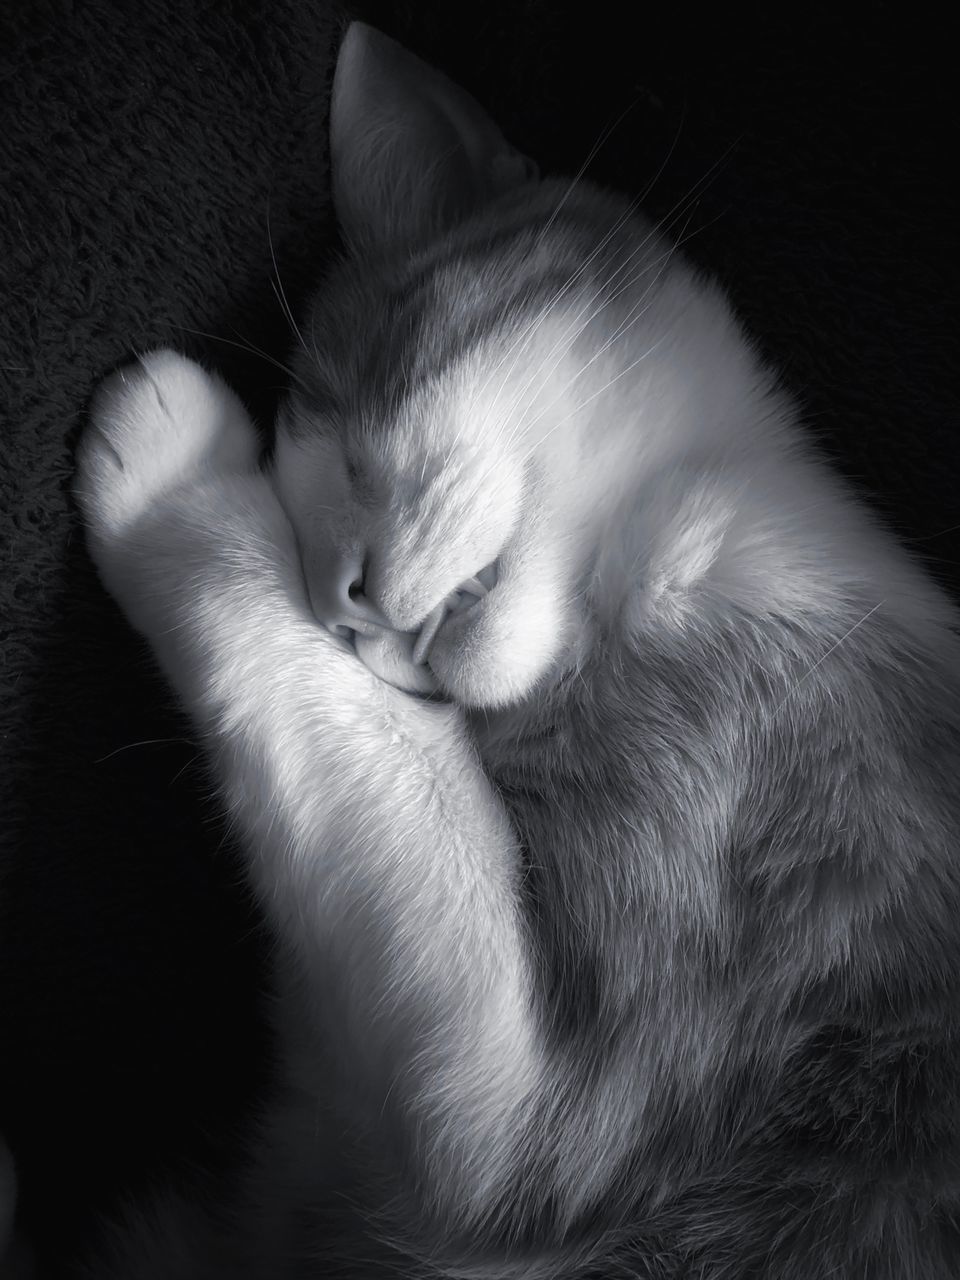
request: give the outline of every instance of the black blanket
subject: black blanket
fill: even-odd
[[[8,0],[0,13],[0,747],[0,1123],[21,1162],[24,1216],[53,1274],[89,1233],[93,1215],[154,1180],[229,1164],[236,1131],[264,1072],[263,941],[192,738],[149,658],[93,576],[69,494],[73,451],[94,382],[131,352],[171,343],[221,368],[265,425],[272,414],[289,336],[275,292],[271,239],[281,282],[296,310],[335,243],[327,184],[326,120],[332,67],[345,13],[323,0],[201,0],[178,6]],[[756,6],[756,12],[676,6],[656,15],[603,0],[575,9],[538,0],[488,0],[475,5],[426,0],[406,5],[370,4],[361,12],[463,83],[492,111],[507,135],[551,172],[574,172],[590,155],[589,176],[639,195],[701,266],[721,278],[759,343],[805,405],[810,428],[951,589],[959,587],[957,160],[956,74],[939,53],[950,41],[913,6]]]

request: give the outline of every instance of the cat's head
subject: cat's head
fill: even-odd
[[[295,527],[315,614],[330,629],[342,628],[366,663],[401,688],[439,691],[467,707],[498,707],[523,699],[546,674],[579,659],[588,620],[584,578],[595,564],[600,533],[631,485],[618,446],[596,428],[591,387],[610,380],[616,352],[601,350],[596,281],[622,251],[623,206],[557,182],[540,182],[534,165],[511,146],[472,98],[380,33],[355,23],[345,37],[337,66],[331,112],[333,199],[349,253],[322,287],[301,326],[294,385],[279,414],[275,474],[278,493]]]

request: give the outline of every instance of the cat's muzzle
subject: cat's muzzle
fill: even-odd
[[[439,602],[415,631],[403,632],[368,623],[361,628],[353,628],[341,623],[328,628],[344,645],[352,649],[367,667],[387,683],[412,694],[431,695],[440,692],[436,679],[429,667],[429,651],[448,616],[466,612],[480,602],[497,583],[498,565],[493,563],[462,583]]]

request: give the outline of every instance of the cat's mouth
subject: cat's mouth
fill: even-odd
[[[412,652],[412,659],[415,665],[427,664],[430,647],[447,617],[453,614],[465,612],[481,601],[496,584],[499,573],[499,563],[495,561],[479,571],[477,575],[462,583],[445,597],[426,618],[417,633]]]
[[[495,561],[461,584],[443,598],[427,616],[416,631],[402,632],[380,627],[367,629],[363,633],[340,624],[333,631],[343,643],[352,649],[368,669],[387,683],[406,692],[422,696],[434,695],[441,691],[429,664],[430,648],[449,617],[467,612],[481,602],[497,583],[499,575],[499,564]]]

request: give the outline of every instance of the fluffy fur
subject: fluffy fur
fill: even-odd
[[[464,94],[368,29],[352,27],[340,58],[331,128],[337,206],[350,247],[304,322],[272,463],[262,471],[247,412],[221,381],[173,352],[156,352],[104,384],[81,447],[77,487],[98,569],[207,738],[275,942],[279,1075],[246,1169],[212,1209],[169,1201],[122,1228],[96,1277],[462,1276],[948,1280],[960,1266],[957,1132],[960,1062],[954,995],[960,962],[960,656],[954,607],[807,447],[791,406],[756,359],[725,303],[623,201],[582,184],[542,183]],[[487,572],[469,608],[440,608]],[[422,664],[415,655],[427,618],[440,619]],[[410,696],[425,664],[433,697]]]

